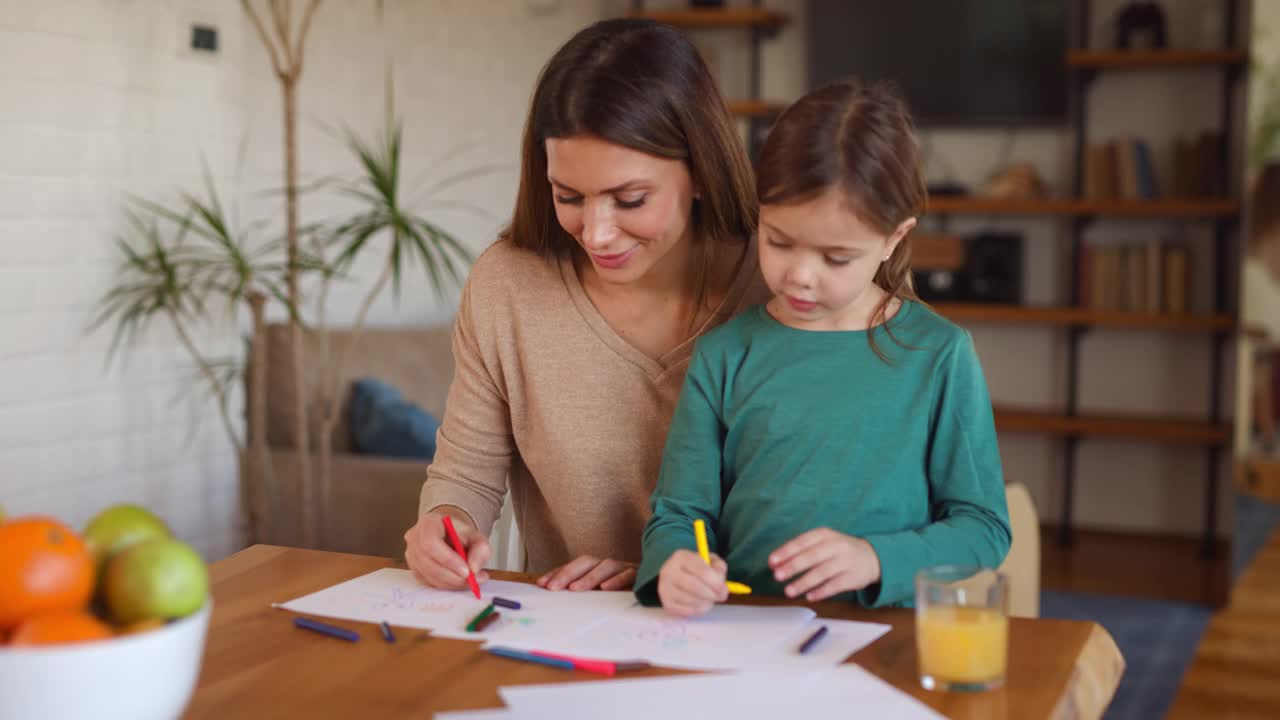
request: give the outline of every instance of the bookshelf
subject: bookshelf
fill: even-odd
[[[781,113],[787,105],[780,103],[775,103],[754,99],[728,99],[726,103],[730,112],[737,116],[747,118],[767,118]]]
[[[1196,420],[1155,417],[1100,415],[1065,415],[1058,411],[1005,408],[997,407],[994,412],[997,431],[1034,433],[1065,437],[1097,437],[1133,439],[1165,443],[1202,445],[1207,447],[1220,448],[1230,442],[1231,425],[1217,424]]]
[[[645,10],[642,3],[633,2],[633,6],[630,16],[649,19],[679,27],[693,29],[736,28],[752,28],[776,30],[788,21],[787,15],[758,6],[742,7],[698,8],[667,10]]]
[[[751,6],[725,6],[713,8],[646,10],[643,0],[632,0],[629,16],[657,21],[689,30],[721,30],[728,29],[745,30],[750,33],[749,56],[749,97],[726,100],[729,112],[747,122],[747,145],[754,157],[764,130],[776,115],[787,106],[782,103],[770,102],[761,98],[761,47],[765,38],[774,34],[790,20],[787,15],[764,7],[762,0],[752,0]]]
[[[955,215],[1052,216],[1085,218],[1092,217],[1199,218],[1209,219],[1237,217],[1240,210],[1240,202],[1229,198],[1202,198],[1135,200],[1100,200],[1065,198],[1031,199],[1009,199],[961,196],[941,196],[929,198],[928,213]]]
[[[1087,122],[1091,83],[1103,72],[1220,72],[1224,91],[1218,113],[1218,161],[1227,169],[1234,128],[1232,94],[1248,67],[1248,50],[1236,48],[1237,0],[1224,0],[1223,49],[1215,50],[1106,50],[1089,48],[1091,1],[1079,0],[1073,3],[1073,42],[1064,61],[1069,73],[1070,130],[1073,154],[1074,197],[1014,200],[961,196],[930,197],[928,211],[932,215],[1045,217],[1069,224],[1069,301],[1066,307],[940,303],[934,309],[957,323],[971,324],[1035,325],[1061,329],[1067,333],[1066,402],[1061,410],[996,408],[996,424],[1001,432],[1035,433],[1063,438],[1063,502],[1057,536],[1064,551],[1072,545],[1076,461],[1079,441],[1084,438],[1117,438],[1202,447],[1206,454],[1202,546],[1206,566],[1227,566],[1213,557],[1224,545],[1217,537],[1220,453],[1231,445],[1231,427],[1222,420],[1225,344],[1236,326],[1225,292],[1230,283],[1227,262],[1241,213],[1241,203],[1229,194],[1228,171],[1219,172],[1214,189],[1206,197],[1086,200],[1086,164],[1089,130]],[[1212,310],[1195,314],[1118,311],[1086,308],[1078,277],[1086,252],[1082,234],[1091,223],[1104,218],[1129,218],[1208,224],[1212,231],[1212,262],[1193,271],[1208,273],[1214,279]],[[1203,334],[1211,345],[1209,376],[1210,409],[1205,418],[1173,419],[1163,417],[1094,415],[1079,407],[1080,357],[1083,335],[1097,328],[1128,332],[1151,331]],[[1215,602],[1225,602],[1225,594],[1216,592]]]
[[[956,323],[1016,325],[1036,325],[1085,328],[1104,328],[1183,332],[1201,332],[1230,331],[1234,326],[1234,317],[1227,313],[1181,314],[1098,310],[1074,307],[1032,306],[968,303],[940,303],[931,305],[934,310]]]
[[[1247,52],[1240,49],[1208,50],[1179,50],[1175,49],[1136,51],[1075,49],[1068,52],[1066,63],[1070,68],[1108,69],[1149,69],[1203,67],[1208,68],[1244,65],[1248,60]]]

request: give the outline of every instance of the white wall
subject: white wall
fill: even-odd
[[[113,278],[123,192],[163,199],[176,188],[195,189],[203,154],[224,190],[241,198],[243,220],[270,219],[279,228],[279,200],[262,198],[260,191],[281,187],[280,100],[262,48],[232,0],[0,0],[0,190],[0,501],[10,513],[47,512],[78,526],[107,504],[128,500],[150,506],[210,559],[238,548],[236,473],[232,452],[210,406],[192,389],[194,373],[171,332],[157,327],[111,371],[104,368],[109,333],[86,334],[93,307]],[[354,170],[342,147],[318,126],[348,124],[367,135],[381,126],[383,67],[393,63],[406,142],[406,178],[436,180],[470,168],[497,167],[435,199],[476,206],[483,214],[419,206],[477,251],[490,242],[513,201],[519,136],[535,74],[559,44],[603,12],[598,0],[388,0],[380,23],[373,2],[329,0],[315,19],[301,91],[301,170],[308,179]],[[438,303],[421,280],[406,283],[399,307],[388,296],[374,307],[372,323],[417,324],[448,321],[452,302]],[[209,58],[186,49],[192,20],[218,27],[220,52]],[[352,317],[363,284],[351,283],[349,291],[335,293],[331,312],[337,323]],[[226,325],[199,340],[210,351],[235,352],[238,332]],[[344,208],[331,200],[304,200],[303,221],[332,217]],[[373,258],[358,273],[367,277]]]
[[[1075,512],[1079,526],[1197,533],[1201,529],[1204,503],[1205,453],[1198,448],[1084,439],[1078,455]],[[1208,336],[1098,330],[1083,341],[1080,404],[1082,411],[1203,416],[1208,407],[1209,347]],[[1178,134],[1191,135],[1217,126],[1221,89],[1217,74],[1208,71],[1189,73],[1102,73],[1092,87],[1088,115],[1089,131],[1094,142],[1131,133],[1149,139],[1159,154]],[[949,179],[977,187],[994,169],[994,160],[1006,152],[1010,162],[1032,162],[1058,195],[1069,193],[1071,136],[1065,129],[930,130],[924,134],[933,149],[927,171],[930,180]],[[1060,407],[1065,399],[1065,334],[1058,330],[1029,327],[972,326],[995,402],[1008,405]],[[1029,303],[1066,304],[1064,261],[1066,223],[1041,219],[956,219],[950,225],[961,233],[986,228],[1024,231],[1024,300]],[[793,101],[807,88],[804,42],[808,24],[806,0],[769,0],[765,5],[790,15],[791,23],[763,45],[762,94],[770,100]],[[1007,478],[1028,483],[1044,520],[1056,523],[1061,507],[1062,443],[1039,436],[1006,434],[1000,439]],[[695,36],[718,56],[725,94],[743,97],[748,91],[747,32],[701,31]],[[1211,23],[1223,9],[1222,0],[1165,0],[1172,46],[1200,46],[1203,23]],[[1181,232],[1174,223],[1107,220],[1090,229],[1088,238],[1104,240],[1165,236]],[[1109,22],[1122,0],[1094,0],[1094,47],[1109,46]],[[1192,227],[1185,232],[1199,250],[1193,267],[1206,267],[1211,246],[1207,226]],[[1224,472],[1221,476],[1220,529],[1229,532],[1230,476]],[[1194,295],[1200,309],[1207,309],[1213,296],[1205,276]],[[1230,419],[1232,394],[1229,377],[1224,394],[1224,417]],[[902,52],[928,53],[904,36]],[[647,3],[655,7],[680,6],[679,0]],[[1224,364],[1228,371],[1235,365],[1229,356]],[[1158,171],[1168,165],[1160,155]]]

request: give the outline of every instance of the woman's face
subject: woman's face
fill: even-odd
[[[676,262],[685,255],[673,249],[687,249],[691,223],[691,209],[696,190],[685,162],[660,158],[587,135],[545,140],[549,179],[558,222],[584,249],[601,281],[624,285],[644,277],[665,261]]]

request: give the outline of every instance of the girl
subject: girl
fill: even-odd
[[[924,566],[951,564],[997,567],[1009,549],[1010,537],[1000,460],[988,391],[970,336],[916,300],[909,281],[910,234],[926,198],[911,122],[903,103],[887,89],[846,82],[815,91],[783,113],[762,149],[757,182],[760,211],[759,261],[773,298],[703,337],[697,344],[670,430],[644,536],[636,592],[642,603],[659,602],[676,616],[697,616],[726,598],[726,578],[752,585],[756,592],[817,601],[844,593],[866,606],[909,605],[915,573]],[[696,554],[693,522],[704,519],[714,556],[709,565]]]
[[[487,538],[509,488],[527,557],[526,570],[542,573],[539,584],[553,590],[630,589],[666,434],[695,338],[765,296],[751,242],[757,217],[750,164],[720,93],[695,47],[678,30],[645,20],[620,19],[600,22],[577,33],[546,64],[534,90],[523,142],[519,188],[511,224],[473,266],[460,301],[452,342],[456,369],[437,443],[421,496],[419,521],[406,534],[406,562],[423,583],[440,588],[465,589],[469,567],[448,544],[442,518],[450,515],[466,549],[470,568],[479,575],[490,555]]]

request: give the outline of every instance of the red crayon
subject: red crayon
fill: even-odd
[[[540,651],[531,651],[530,654],[541,657],[571,663],[575,669],[609,676],[613,676],[620,671],[645,669],[649,667],[648,662],[615,662],[586,659]]]
[[[477,599],[481,598],[479,587],[472,570],[470,569],[467,554],[459,537],[455,529],[450,516],[445,515],[443,520],[450,541],[454,548],[464,561],[468,563],[468,575],[467,580],[471,590]]]

